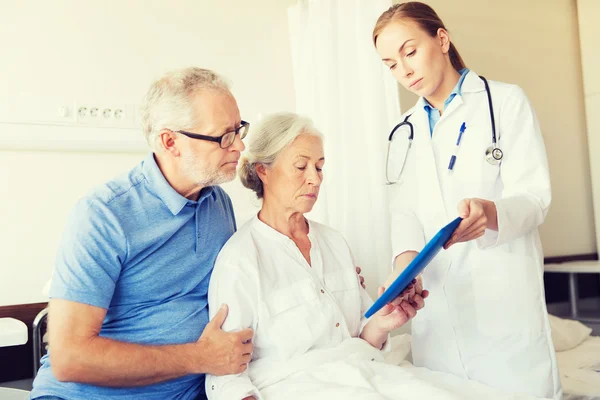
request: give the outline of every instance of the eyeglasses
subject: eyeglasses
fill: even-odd
[[[238,134],[240,135],[240,139],[244,139],[247,134],[249,126],[248,122],[242,120],[240,126],[231,131],[229,131],[220,136],[217,137],[198,134],[181,130],[175,131],[184,135],[191,138],[210,141],[219,143],[221,148],[226,149],[234,143],[236,135]]]

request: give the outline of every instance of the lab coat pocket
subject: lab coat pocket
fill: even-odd
[[[353,268],[345,268],[324,273],[325,286],[335,299],[337,306],[343,314],[347,324],[350,333],[355,333],[359,331],[360,327],[361,317],[360,313],[361,305],[358,276]]]
[[[481,190],[479,194],[480,197],[488,199],[492,199],[497,198],[499,189],[500,179],[500,171],[501,165],[491,164],[488,161],[484,160],[481,163],[482,172],[481,183]]]
[[[317,294],[315,286],[311,280],[305,280],[292,284],[291,286],[273,291],[266,299],[266,305],[270,315],[269,322],[269,336],[276,346],[282,359],[288,359],[302,354],[311,348],[315,340],[315,336],[310,328],[311,324],[319,324],[321,311],[316,302]]]
[[[543,299],[537,275],[537,265],[534,259],[526,255],[516,254],[495,250],[474,251],[468,256],[473,286],[473,299],[477,330],[486,336],[494,337],[507,336],[528,331],[543,331],[542,307]]]

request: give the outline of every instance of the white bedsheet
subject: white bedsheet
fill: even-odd
[[[590,336],[578,346],[572,349],[565,351],[557,352],[557,360],[559,368],[561,382],[565,400],[600,400],[600,337],[594,336]]]
[[[557,352],[557,359],[563,391],[563,400],[600,400],[600,337],[594,336],[588,336],[584,341],[577,346],[569,350]],[[392,351],[384,355],[386,362],[396,365],[400,364],[403,362],[410,351],[410,335],[406,334],[392,337]]]
[[[474,381],[465,380],[449,374],[434,372],[424,368],[418,368],[402,360],[399,365],[393,365],[406,355],[405,346],[407,342],[405,337],[394,339],[394,350],[384,358],[384,354],[376,350],[364,341],[356,338],[347,339],[341,345],[331,349],[311,351],[297,358],[284,369],[278,368],[270,368],[268,364],[256,365],[249,369],[252,382],[260,389],[261,397],[266,400],[279,399],[291,400],[300,399],[328,400],[335,399],[370,400],[432,399],[441,400],[453,400],[474,399],[481,400],[534,399],[526,395],[513,395],[498,389],[494,389]],[[403,357],[396,357],[396,352],[404,353]],[[261,359],[255,363],[260,364]]]

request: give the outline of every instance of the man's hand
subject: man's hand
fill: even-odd
[[[251,341],[254,332],[250,329],[232,333],[225,332],[220,328],[227,315],[227,308],[223,308],[207,326],[199,340],[190,343],[166,345],[145,345],[114,340],[99,335],[106,315],[106,309],[61,299],[51,299],[49,303],[49,332],[52,349],[50,353],[53,374],[60,382],[76,382],[100,386],[121,387],[144,386],[189,375],[202,373],[229,374],[246,370],[253,348]]]
[[[361,270],[361,268],[357,266],[356,267],[356,272],[359,276],[360,283],[363,288],[366,289],[366,287],[364,282],[364,278],[361,274],[360,276]]]
[[[214,317],[206,326],[201,336],[197,342],[197,349],[203,359],[201,364],[209,367],[197,373],[208,373],[219,376],[222,375],[237,374],[245,371],[250,361],[253,350],[252,338],[254,333],[252,329],[248,328],[237,332],[225,332],[221,328],[228,314],[228,306],[223,304]]]

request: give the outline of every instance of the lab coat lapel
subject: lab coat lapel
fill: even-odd
[[[438,123],[442,123],[442,120],[448,119],[453,112],[464,103],[461,95],[456,95],[443,113]]]
[[[437,184],[428,186],[424,186],[423,194],[425,198],[417,200],[427,203],[432,213],[437,214],[442,210],[444,214],[444,223],[448,218],[448,214],[444,202],[441,189],[441,183],[437,171],[437,167],[431,140],[428,115],[420,105],[415,114],[415,139],[419,141],[422,147],[419,155],[419,169],[418,173],[420,179],[432,182],[437,182]]]

